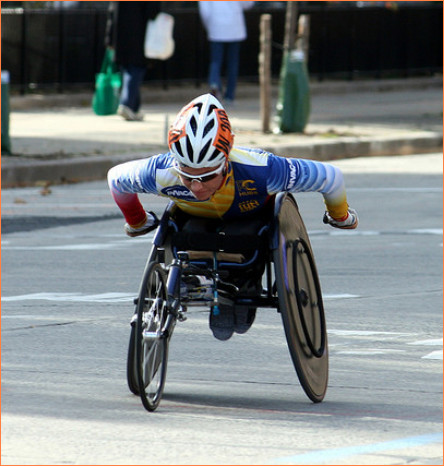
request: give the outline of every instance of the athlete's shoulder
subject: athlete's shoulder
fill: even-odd
[[[148,160],[152,159],[152,163],[154,164],[157,169],[165,169],[169,168],[173,166],[176,160],[172,157],[171,153],[167,152],[168,153],[163,153],[155,155],[149,158]]]
[[[244,165],[256,166],[257,167],[263,166],[267,166],[269,162],[269,158],[274,155],[261,149],[252,148],[238,147],[233,147],[230,153],[229,160],[235,164]]]
[[[139,175],[143,178],[150,178],[154,180],[158,178],[159,174],[165,171],[169,171],[174,164],[174,160],[169,153],[164,153],[160,154],[154,155],[145,159],[141,160],[140,171]]]
[[[123,163],[112,168],[109,173],[108,178],[115,188],[130,192],[150,192],[155,193],[157,190],[157,182],[158,174],[167,171],[173,165],[174,161],[170,154],[166,153],[164,154],[159,154],[144,158],[138,159]]]

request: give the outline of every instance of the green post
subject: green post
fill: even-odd
[[[2,154],[11,154],[11,146],[9,134],[9,115],[10,111],[9,104],[9,72],[1,70],[1,75],[1,150]]]
[[[303,132],[308,122],[310,111],[310,94],[308,73],[304,58],[304,53],[300,50],[294,50],[287,52],[284,56],[281,71],[277,107],[277,118],[279,130],[284,133],[297,132]]]

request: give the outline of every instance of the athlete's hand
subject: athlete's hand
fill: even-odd
[[[134,237],[146,234],[156,228],[159,223],[157,216],[152,212],[146,212],[147,217],[145,223],[141,226],[136,228],[131,226],[127,222],[124,226],[125,233],[130,237]]]
[[[344,229],[355,229],[358,225],[358,217],[357,212],[353,209],[349,207],[346,217],[341,219],[335,219],[326,211],[323,218],[323,222],[332,226],[332,227]]]

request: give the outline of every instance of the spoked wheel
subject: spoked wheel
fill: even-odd
[[[168,340],[163,331],[167,316],[166,303],[167,295],[164,269],[158,262],[152,262],[146,269],[137,305],[136,340],[136,355],[137,385],[144,407],[149,411],[155,411],[162,397],[166,376],[168,353]]]
[[[137,312],[137,307],[135,313],[132,317],[131,322],[131,329],[127,355],[127,366],[126,370],[127,376],[127,383],[129,388],[132,393],[136,395],[140,395],[138,381],[137,369],[136,348],[136,334]],[[157,259],[157,249],[153,248],[150,254],[147,264],[149,264]],[[136,305],[139,299],[135,300]]]
[[[328,351],[326,325],[321,290],[315,263],[308,235],[301,217],[296,203],[292,196],[286,195],[281,200],[280,208],[277,216],[278,224],[278,246],[274,253],[274,259],[279,306],[283,321],[287,342],[293,363],[304,391],[313,402],[319,402],[323,400],[327,388],[328,376]]]

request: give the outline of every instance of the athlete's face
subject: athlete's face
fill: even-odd
[[[214,167],[202,168],[181,167],[179,175],[183,184],[188,188],[199,201],[209,200],[220,187],[225,177],[225,164],[219,169],[215,169]],[[186,176],[190,174],[190,178]],[[199,178],[192,178],[197,177]]]

